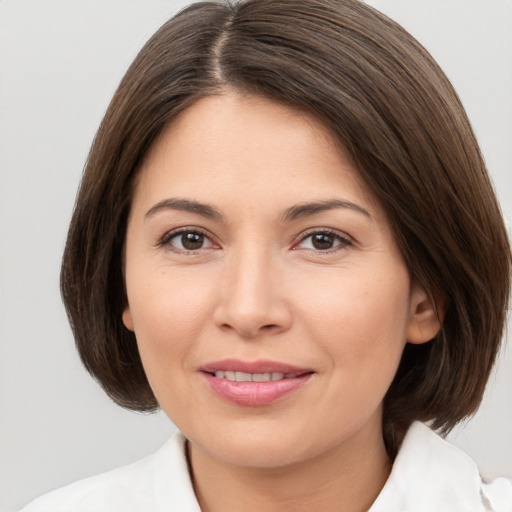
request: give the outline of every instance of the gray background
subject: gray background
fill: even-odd
[[[0,511],[15,510],[39,494],[72,481],[138,459],[161,445],[174,427],[162,414],[144,415],[127,412],[114,405],[84,371],[77,358],[58,290],[59,263],[78,182],[88,149],[104,111],[122,75],[142,44],[162,22],[188,2],[177,0],[54,0],[0,0]],[[421,41],[439,61],[458,90],[476,130],[507,218],[512,218],[512,4],[510,0],[375,0],[368,2],[399,21]],[[510,349],[503,353],[479,414],[465,427],[454,432],[450,437],[474,457],[486,475],[505,474],[512,478],[512,358]]]

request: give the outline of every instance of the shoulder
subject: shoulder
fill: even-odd
[[[154,512],[166,511],[171,512],[200,512],[189,477],[184,447],[185,441],[181,433],[176,433],[162,448],[152,455],[132,464],[95,476],[81,480],[41,496],[26,506],[21,512],[143,512],[150,510]]]
[[[389,478],[370,512],[426,512],[450,510],[461,512],[512,512],[512,482],[505,478],[499,478],[493,481],[487,481],[482,478],[475,462],[463,451],[440,437],[424,424],[416,422],[410,428],[399,451]]]

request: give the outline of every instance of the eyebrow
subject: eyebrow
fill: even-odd
[[[184,211],[196,214],[216,220],[223,220],[224,218],[222,214],[216,209],[210,205],[190,200],[174,198],[167,198],[157,203],[148,210],[145,216],[147,218],[161,211],[170,209]]]
[[[290,221],[305,217],[311,216],[326,211],[336,209],[349,209],[365,216],[371,220],[373,219],[369,212],[360,206],[349,201],[336,199],[299,204],[286,209],[282,217],[284,221]],[[170,209],[184,211],[200,215],[204,217],[222,221],[224,217],[217,209],[210,205],[191,200],[175,198],[167,198],[157,203],[148,210],[145,216],[147,218],[152,216],[161,211]]]
[[[368,219],[373,220],[373,218],[367,210],[356,204],[345,200],[334,199],[330,200],[299,204],[287,209],[282,216],[285,221],[295,220],[301,218],[311,216],[326,211],[336,209],[348,209],[359,213],[367,217]]]

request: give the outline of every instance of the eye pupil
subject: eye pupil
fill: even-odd
[[[318,233],[313,235],[312,239],[312,243],[315,249],[324,250],[329,249],[333,247],[334,239],[332,235],[324,233]]]
[[[183,247],[188,250],[192,250],[199,249],[203,246],[204,240],[204,235],[197,233],[184,233],[181,237],[181,242]]]

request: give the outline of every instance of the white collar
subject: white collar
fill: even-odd
[[[512,512],[512,483],[504,478],[499,478],[490,483],[483,482],[475,462],[464,452],[443,439],[422,423],[415,421],[408,430],[393,466],[392,471],[384,487],[369,511],[370,512]]]

